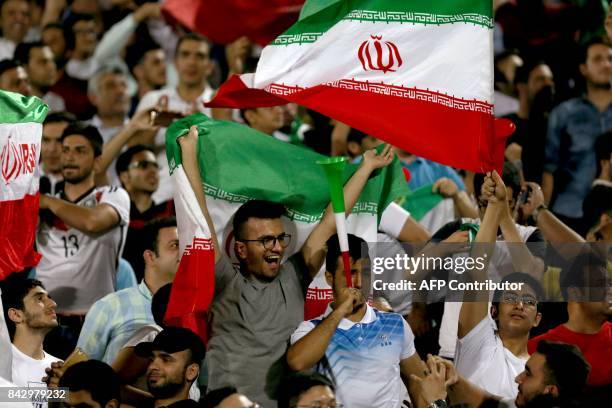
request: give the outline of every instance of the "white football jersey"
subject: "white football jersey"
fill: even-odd
[[[40,223],[37,238],[37,249],[42,255],[42,259],[36,269],[36,276],[45,286],[47,290],[57,303],[57,312],[85,314],[93,303],[106,295],[115,291],[116,276],[119,259],[122,253],[129,223],[130,201],[128,193],[123,188],[112,186],[105,186],[91,189],[74,203],[80,206],[91,208],[101,204],[109,204],[115,209],[121,220],[116,226],[103,233],[89,234],[68,226],[59,217],[53,217],[52,226],[45,222]],[[66,200],[62,191],[54,196]]]

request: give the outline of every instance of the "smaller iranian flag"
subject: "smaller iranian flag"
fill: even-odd
[[[346,158],[342,157],[332,157],[317,161],[317,163],[322,166],[329,182],[332,205],[341,254],[343,261],[346,283],[347,287],[352,288],[351,268],[350,263],[348,238],[346,220],[342,178],[344,168],[346,164]]]
[[[298,21],[263,49],[256,72],[233,77],[221,86],[215,98],[207,106],[216,107],[247,108],[278,105],[293,102],[321,113],[419,156],[447,165],[477,172],[500,169],[503,163],[504,141],[508,134],[505,126],[497,123],[493,115],[493,18],[491,1],[477,0],[310,0],[305,2]]]
[[[49,108],[37,97],[26,97],[22,95],[0,90],[0,280],[4,279],[10,274],[38,264],[41,256],[34,250],[39,204],[39,162],[42,133],[42,124]]]
[[[174,283],[166,318],[200,333],[205,333],[205,316],[214,294],[214,258],[210,233],[183,168],[181,152],[177,139],[186,134],[193,125],[199,126],[198,162],[208,209],[212,219],[221,251],[236,263],[232,222],[233,215],[241,205],[250,200],[259,199],[283,204],[287,210],[287,216],[282,218],[285,231],[293,237],[284,254],[288,257],[300,250],[310,233],[320,221],[331,199],[326,176],[316,163],[330,158],[310,150],[277,140],[270,136],[238,123],[211,119],[202,114],[195,114],[173,123],[166,132],[166,150],[171,175],[174,181],[176,211],[179,234],[180,250],[183,255]],[[382,212],[397,198],[408,193],[399,162],[396,158],[393,164],[373,172],[346,221],[346,232],[354,234],[369,242],[375,242]],[[359,166],[347,163],[339,174],[339,185],[343,186]]]

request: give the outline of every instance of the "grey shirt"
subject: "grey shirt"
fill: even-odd
[[[212,334],[207,355],[209,380],[208,389],[212,390],[229,385],[235,386],[241,392],[264,407],[276,407],[275,398],[276,388],[286,366],[284,358],[290,336],[304,318],[304,303],[305,293],[311,279],[301,253],[297,253],[281,266],[278,276],[272,282],[263,282],[244,276],[234,268],[229,259],[224,256],[215,264],[215,296],[210,310]]]

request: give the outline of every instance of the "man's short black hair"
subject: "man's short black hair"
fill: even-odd
[[[238,393],[237,389],[232,386],[228,386],[216,389],[208,392],[204,398],[200,400],[200,406],[204,408],[214,408],[220,405],[223,400],[234,394]]]
[[[338,260],[341,255],[339,240],[337,234],[333,234],[326,242],[327,249],[326,260],[326,270],[332,274],[333,277],[338,264]],[[366,251],[366,257],[362,256],[362,247],[364,244],[367,252],[367,244],[365,240],[353,234],[348,234],[349,256],[355,261],[362,259],[370,259]]]
[[[548,65],[542,60],[536,60],[532,61],[528,61],[523,64],[516,69],[515,73],[514,82],[515,84],[524,83],[524,84],[528,83],[529,77],[532,71],[537,67],[543,65]]]
[[[154,252],[158,256],[159,246],[158,248],[159,240],[159,231],[164,228],[178,227],[177,226],[176,218],[173,216],[167,216],[169,217],[160,218],[152,220],[146,223],[140,235],[143,239],[142,246],[143,252],[146,250],[150,250]]]
[[[43,284],[38,280],[25,278],[22,274],[15,274],[8,277],[2,284],[2,302],[4,309],[4,315],[10,338],[13,339],[16,329],[16,325],[8,316],[8,310],[12,308],[23,311],[25,307],[24,300],[31,290],[37,287],[45,288]]]
[[[278,219],[285,215],[286,215],[286,208],[281,204],[264,200],[250,200],[239,207],[239,208],[234,215],[233,221],[233,228],[236,240],[241,239],[245,239],[244,235],[243,226],[247,223],[249,218],[268,219]]]
[[[603,37],[596,37],[587,42],[586,44],[581,47],[579,58],[579,64],[585,64],[588,58],[588,52],[591,47],[595,45],[603,45],[608,47],[612,47],[611,43],[607,38]]]
[[[152,296],[151,309],[152,313],[155,323],[165,329],[164,319],[169,301],[172,287],[172,283],[167,283],[167,284],[158,289],[156,293]]]
[[[132,75],[135,67],[143,62],[146,54],[151,51],[162,50],[161,46],[155,42],[151,40],[152,41],[142,41],[136,42],[128,47],[126,50],[126,55],[125,60],[128,67]]]
[[[28,64],[31,57],[31,50],[33,49],[46,47],[48,46],[40,41],[34,42],[23,42],[18,44],[15,49],[13,55],[14,59],[20,62],[25,65]]]
[[[368,136],[367,134],[363,132],[353,128],[351,128],[347,137],[347,143],[350,142],[354,142],[360,145],[361,145],[362,141]]]
[[[149,151],[155,155],[155,152],[153,147],[145,145],[135,145],[130,147],[125,151],[121,153],[117,159],[116,166],[116,171],[118,175],[127,170],[132,160],[133,156],[143,151]]]
[[[75,42],[74,25],[80,21],[95,21],[96,17],[92,14],[86,13],[71,13],[68,18],[64,22],[64,35],[66,46],[66,50],[73,50],[75,46]]]
[[[544,291],[542,285],[532,276],[526,273],[520,272],[514,272],[505,276],[501,281],[502,284],[506,282],[511,283],[521,283],[525,284],[531,288],[534,292],[537,302],[537,310],[540,311],[542,301],[544,301]],[[499,289],[494,292],[492,303],[496,308],[499,312],[499,304],[502,299],[502,296],[505,290]]]
[[[327,386],[335,393],[335,389],[334,385],[330,379],[324,375],[317,372],[300,372],[298,373],[292,373],[283,379],[278,401],[278,408],[290,408],[295,406],[299,400],[300,396],[315,386]]]
[[[22,66],[22,64],[18,61],[14,59],[4,59],[0,61],[0,76],[4,74],[6,71],[17,68]]]
[[[560,277],[560,287],[563,298],[567,301],[572,300],[576,301],[579,300],[586,301],[595,299],[587,299],[584,293],[580,295],[580,299],[569,299],[568,288],[583,288],[583,290],[589,287],[596,289],[592,282],[588,282],[586,270],[599,270],[602,274],[602,278],[607,278],[607,261],[599,255],[591,251],[588,251],[577,256],[568,262],[566,266],[562,269]]]
[[[64,111],[62,112],[53,112],[47,115],[45,119],[43,124],[57,123],[61,123],[65,122],[71,124],[77,122],[77,119],[75,115],[69,112]]]
[[[189,40],[201,42],[207,44],[210,50],[211,44],[211,42],[205,37],[197,33],[191,32],[187,32],[189,33],[184,34],[178,39],[176,47],[176,55],[178,55],[178,50],[179,50],[182,43]]]
[[[559,399],[562,401],[568,401],[580,395],[586,384],[591,367],[584,357],[579,348],[574,345],[565,343],[542,340],[538,344],[535,351],[544,355],[546,359],[546,363],[545,368],[547,385],[557,385],[559,392]]]
[[[503,167],[502,178],[505,185],[512,188],[512,193],[514,200],[516,200],[521,190],[521,185],[519,172],[515,165],[509,162],[505,162]],[[485,178],[485,174],[481,173],[476,173],[473,180],[474,188],[474,193],[477,199],[481,194],[481,189]]]
[[[103,140],[101,135],[97,128],[91,125],[87,124],[83,122],[73,122],[67,126],[63,132],[61,138],[62,143],[66,137],[73,135],[78,135],[82,136],[87,139],[90,143],[94,152],[94,157],[99,157],[102,153]]]
[[[91,395],[92,399],[103,407],[110,401],[114,399],[121,403],[120,393],[121,385],[118,374],[107,364],[101,361],[95,360],[89,360],[74,364],[68,368],[60,379],[59,386],[68,388],[69,392],[88,391]]]

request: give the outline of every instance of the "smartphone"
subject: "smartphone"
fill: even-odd
[[[150,114],[151,116],[151,124],[155,126],[168,127],[173,121],[186,117],[182,113],[173,111],[164,111],[152,110]]]

